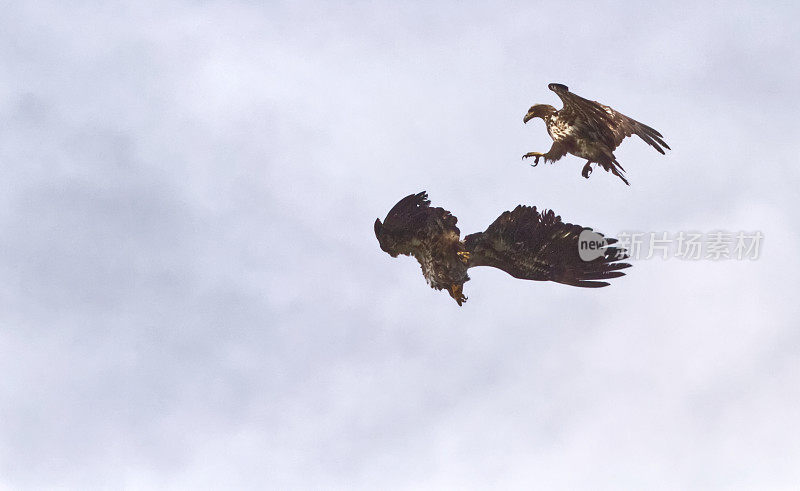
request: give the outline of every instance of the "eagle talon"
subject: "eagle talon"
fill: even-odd
[[[469,260],[471,254],[467,251],[458,251],[457,254],[463,263],[467,264]]]
[[[538,162],[540,158],[544,156],[544,154],[537,152],[530,152],[522,156],[523,161],[526,158],[530,157],[534,157],[534,163],[530,165],[534,167],[538,165]]]
[[[460,306],[467,301],[467,297],[463,295],[463,285],[457,284],[452,284],[448,290],[448,291],[453,299],[455,299],[459,306]]]

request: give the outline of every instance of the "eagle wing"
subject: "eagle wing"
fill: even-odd
[[[388,213],[382,225],[383,229],[394,232],[408,232],[409,239],[418,233],[432,227],[434,231],[444,231],[449,230],[459,234],[460,232],[456,226],[457,218],[451,213],[443,208],[432,208],[427,192],[423,191],[421,193],[410,194],[396,203]],[[378,235],[377,222],[375,234]]]
[[[486,266],[498,268],[517,278],[524,279],[556,282],[581,287],[602,287],[610,284],[604,280],[625,275],[619,270],[630,267],[630,264],[617,262],[628,257],[623,250],[613,247],[606,247],[601,256],[591,261],[584,261],[579,254],[579,237],[584,227],[563,222],[552,210],[540,213],[533,207],[519,205],[512,211],[503,212],[484,232],[469,235],[465,239],[465,246],[469,254],[469,267]],[[605,239],[607,244],[616,243],[616,239]]]
[[[618,146],[625,137],[636,135],[659,152],[664,155],[664,148],[670,149],[663,139],[662,135],[656,130],[620,113],[605,105],[581,97],[569,91],[567,86],[556,83],[552,83],[547,86],[557,94],[562,101],[564,106],[559,112],[560,115],[575,124],[584,124],[594,137],[609,146],[612,150]]]
[[[410,255],[421,246],[425,244],[430,244],[432,238],[448,234],[455,234],[456,238],[461,234],[456,224],[458,219],[448,211],[440,207],[431,207],[427,194],[425,191],[409,195],[399,201],[389,212],[383,224],[378,218],[375,223],[375,233],[383,249],[391,255],[403,254]]]

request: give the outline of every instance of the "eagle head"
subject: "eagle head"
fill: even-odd
[[[523,119],[523,122],[526,123],[530,120],[538,117],[543,118],[551,115],[557,112],[557,111],[553,106],[545,104],[538,104],[531,107]]]
[[[374,224],[375,235],[378,240],[381,249],[393,257],[397,257],[400,252],[397,249],[397,239],[382,223],[378,217]]]

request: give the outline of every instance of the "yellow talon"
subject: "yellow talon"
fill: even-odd
[[[467,298],[463,294],[463,285],[451,284],[449,291],[451,297],[455,299],[459,306],[460,306],[465,302]]]
[[[460,251],[456,253],[464,263],[467,263],[468,262],[470,257],[470,253],[467,251]]]

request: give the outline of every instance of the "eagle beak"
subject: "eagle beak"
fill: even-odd
[[[531,119],[533,119],[533,114],[529,112],[529,114],[528,112],[524,118],[523,117],[523,122],[526,123]]]

